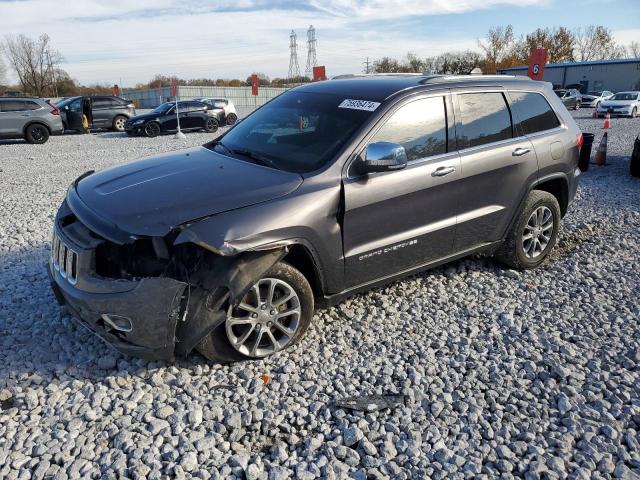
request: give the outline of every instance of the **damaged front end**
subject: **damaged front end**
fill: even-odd
[[[216,250],[212,248],[202,248],[194,243],[173,244],[180,230],[173,230],[163,237],[150,237],[126,235],[102,235],[88,226],[94,223],[78,217],[65,200],[55,220],[49,267],[53,290],[59,302],[65,305],[81,323],[125,354],[150,359],[172,360],[177,355],[187,355],[200,342],[225,320],[228,307],[238,302],[258,279],[286,254],[286,247],[262,251]]]

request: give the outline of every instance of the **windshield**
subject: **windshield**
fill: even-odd
[[[176,104],[172,103],[163,103],[154,109],[151,113],[156,113],[160,114],[166,112]]]
[[[623,93],[618,93],[609,99],[612,100],[628,100],[626,101],[636,100],[638,97],[638,93],[634,92],[621,92]]]
[[[592,91],[588,93],[589,95],[598,97],[602,95],[602,92],[596,91]]]
[[[562,97],[566,92],[565,90],[555,90],[555,92],[558,97]]]
[[[338,107],[346,98],[334,94],[308,93],[292,90],[281,95],[243,120],[221,138],[222,145],[214,142],[205,146],[227,155],[239,154],[239,158],[269,165],[274,168],[297,173],[307,173],[318,169],[327,163],[371,115],[370,111]]]

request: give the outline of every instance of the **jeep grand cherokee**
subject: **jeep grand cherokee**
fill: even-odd
[[[530,269],[543,263],[556,242],[560,221],[576,191],[582,134],[549,84],[509,76],[453,77],[411,75],[354,77],[304,85],[286,92],[260,108],[217,139],[201,147],[161,155],[98,172],[88,172],[73,182],[56,216],[49,269],[57,299],[92,330],[125,353],[151,358],[171,359],[196,349],[213,361],[228,361],[263,357],[295,344],[308,328],[316,305],[328,306],[358,291],[477,252],[491,253],[511,268]]]

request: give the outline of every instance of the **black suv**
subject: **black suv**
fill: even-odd
[[[151,112],[134,117],[126,123],[125,130],[130,136],[143,135],[149,137],[154,137],[164,133],[174,132],[178,130],[178,120],[181,131],[192,131],[203,130],[210,133],[216,132],[220,124],[224,119],[224,111],[199,101],[177,101],[177,108],[175,102],[163,103]]]
[[[128,119],[136,115],[135,105],[128,100],[114,96],[78,96],[66,98],[57,104],[61,112],[65,130],[72,130],[83,131],[83,126],[82,115],[86,116],[90,128],[95,129],[107,129],[115,131],[124,131],[124,127]]]
[[[264,357],[299,341],[312,320],[315,305],[329,306],[354,293],[477,252],[491,253],[511,268],[530,269],[544,262],[557,240],[560,222],[576,192],[579,177],[578,156],[583,134],[547,83],[505,76],[455,77],[401,75],[361,77],[313,83],[295,88],[270,101],[216,140],[201,147],[166,154],[94,173],[88,171],[72,184],[56,217],[49,269],[57,298],[91,329],[125,353],[167,360],[196,348],[210,360],[225,361]]]

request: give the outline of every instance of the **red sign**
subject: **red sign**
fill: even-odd
[[[252,95],[257,97],[258,93],[259,81],[258,76],[257,74],[252,74],[251,79]]]
[[[543,48],[539,48],[537,49],[533,49],[531,53],[528,71],[528,75],[531,79],[536,80],[543,80],[544,69],[547,59],[547,50]]]
[[[114,84],[113,88],[112,86],[112,92],[113,96],[119,97],[121,92],[120,88],[117,84]]]
[[[314,67],[313,68],[313,81],[317,81],[326,80],[326,77],[325,66],[316,66]]]
[[[177,82],[175,78],[171,80],[171,96],[176,97],[177,95]]]

